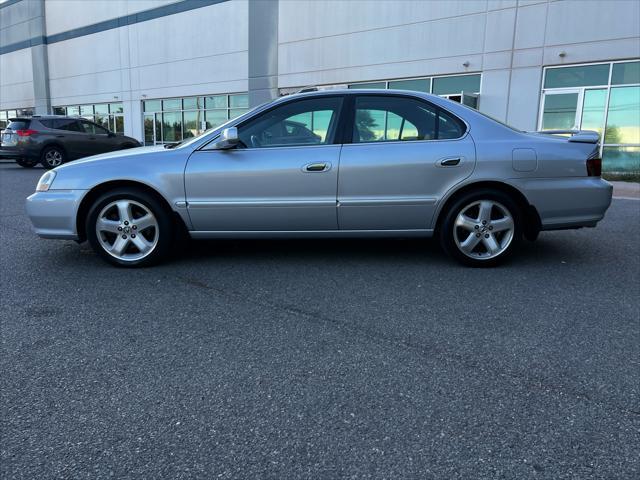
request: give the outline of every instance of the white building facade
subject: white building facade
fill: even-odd
[[[322,88],[344,87],[399,88],[432,92],[469,105],[522,130],[557,129],[590,129],[599,131],[603,140],[604,169],[615,173],[640,171],[640,0],[91,0],[4,0],[0,5],[0,128],[12,115],[55,113],[85,116],[149,144],[178,141],[219,124],[268,99],[313,85]]]

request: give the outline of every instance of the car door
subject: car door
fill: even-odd
[[[191,153],[185,171],[185,189],[188,210],[194,229],[200,231],[308,231],[337,229],[336,201],[338,166],[340,147],[335,141],[343,100],[342,96],[327,96],[288,101],[253,117],[238,125],[239,145],[233,149],[217,150],[210,146]]]
[[[80,122],[84,132],[86,135],[84,145],[84,155],[89,156],[107,152],[117,149],[113,138],[109,137],[109,131],[92,122],[85,120],[81,120]]]
[[[78,120],[73,118],[56,118],[53,123],[53,128],[56,130],[54,135],[57,142],[61,143],[67,154],[70,159],[76,159],[86,156],[87,142],[87,136],[84,132],[83,128]]]
[[[341,152],[338,191],[338,216],[339,228],[345,230],[398,230],[429,229],[437,202],[451,187],[471,174],[475,164],[475,148],[463,122],[445,110],[419,98],[409,96],[368,94],[356,96],[350,103],[352,142],[344,144]]]

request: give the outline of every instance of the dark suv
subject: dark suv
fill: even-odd
[[[35,116],[11,118],[5,130],[0,133],[0,158],[14,158],[19,165],[27,168],[34,167],[39,161],[47,170],[68,161],[111,151],[141,146],[136,139],[116,134],[93,122],[82,118],[59,116]]]

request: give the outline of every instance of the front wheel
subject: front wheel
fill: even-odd
[[[66,158],[65,152],[61,148],[57,146],[50,146],[52,147],[47,147],[42,151],[41,158],[40,162],[45,169],[51,169],[61,165],[65,162]]]
[[[155,197],[143,191],[135,189],[117,189],[103,195],[95,201],[89,212],[86,223],[86,236],[95,252],[114,265],[126,267],[138,267],[149,266],[158,262],[168,255],[172,236],[170,217],[161,204]]]
[[[462,264],[474,267],[491,267],[503,262],[511,255],[522,237],[522,215],[516,202],[503,192],[492,190],[484,190],[465,194],[455,201],[447,211],[439,232],[441,245],[446,252]]]

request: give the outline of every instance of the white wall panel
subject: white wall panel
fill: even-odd
[[[177,0],[63,0],[48,0],[45,2],[47,34],[50,35],[71,30],[93,24],[150,9],[176,2]]]
[[[30,107],[34,106],[33,76],[31,49],[23,49],[0,56],[0,109],[5,109],[26,107]]]

